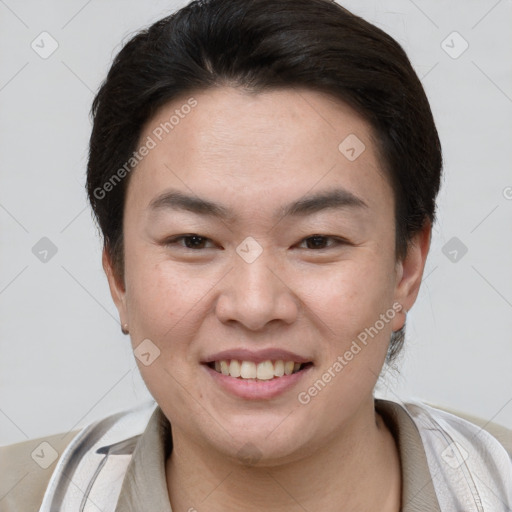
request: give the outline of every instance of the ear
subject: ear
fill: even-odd
[[[431,225],[430,221],[426,221],[422,229],[412,237],[408,245],[406,255],[403,260],[397,262],[395,297],[395,301],[401,304],[404,311],[404,313],[410,310],[416,300],[420,287],[431,240]],[[405,314],[399,314],[394,317],[393,322],[393,331],[397,331],[403,327],[405,322]]]
[[[126,291],[122,276],[117,275],[107,250],[104,247],[102,254],[102,265],[108,280],[111,295],[119,313],[121,327],[128,322],[126,303]]]

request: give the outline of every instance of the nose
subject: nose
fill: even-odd
[[[219,320],[225,323],[239,323],[249,330],[256,331],[263,330],[268,323],[280,321],[291,325],[298,317],[300,310],[300,302],[294,291],[290,276],[284,272],[283,265],[279,265],[276,258],[272,257],[269,250],[264,250],[260,256],[254,261],[248,262],[237,254],[234,255],[234,266],[222,281],[220,290],[216,305],[216,314]]]

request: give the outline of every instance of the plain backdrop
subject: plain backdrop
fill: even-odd
[[[91,102],[116,53],[134,32],[179,8],[186,2],[106,0],[72,1],[1,0],[0,9],[0,445],[80,428],[95,420],[150,398],[137,369],[128,338],[122,335],[101,265],[100,239],[87,204],[84,187]],[[439,200],[439,212],[420,296],[408,319],[406,348],[397,371],[387,372],[377,392],[394,400],[417,398],[512,426],[512,63],[509,52],[512,47],[512,2],[508,0],[418,0],[358,1],[339,2],[391,34],[404,47],[427,92],[442,141],[446,170]],[[44,236],[55,246],[44,263],[34,248]],[[40,56],[59,44],[51,55]]]

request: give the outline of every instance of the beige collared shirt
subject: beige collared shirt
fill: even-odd
[[[158,406],[153,413],[144,432],[139,438],[123,480],[121,492],[115,512],[172,512],[168,495],[165,471],[165,463],[172,449],[172,443],[170,423]],[[422,441],[416,425],[404,409],[397,403],[376,399],[376,409],[387,424],[396,439],[402,466],[402,512],[439,512],[440,510]],[[35,465],[33,452],[44,439],[37,439],[5,447],[0,447],[0,512],[32,512],[38,510],[55,464],[45,470]],[[512,431],[496,426],[486,426],[511,452]],[[71,440],[76,432],[67,436],[57,435],[45,439],[60,453]]]

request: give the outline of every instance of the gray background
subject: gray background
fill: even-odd
[[[122,336],[101,264],[100,240],[87,205],[84,187],[87,144],[90,131],[89,111],[94,92],[108,71],[113,56],[133,32],[175,10],[186,2],[158,1],[28,1],[0,0],[0,435],[0,445],[74,429],[149,398],[135,364],[128,337]],[[446,173],[439,199],[439,217],[418,302],[409,315],[407,349],[400,363],[400,373],[388,372],[378,392],[393,399],[420,398],[512,426],[512,112],[512,31],[512,0],[352,1],[340,3],[387,31],[404,46],[429,96],[443,145]],[[58,248],[44,263],[31,250],[45,236]],[[58,44],[56,51],[44,60],[31,46],[33,40],[39,52],[51,50],[51,40],[41,32],[47,31]]]

